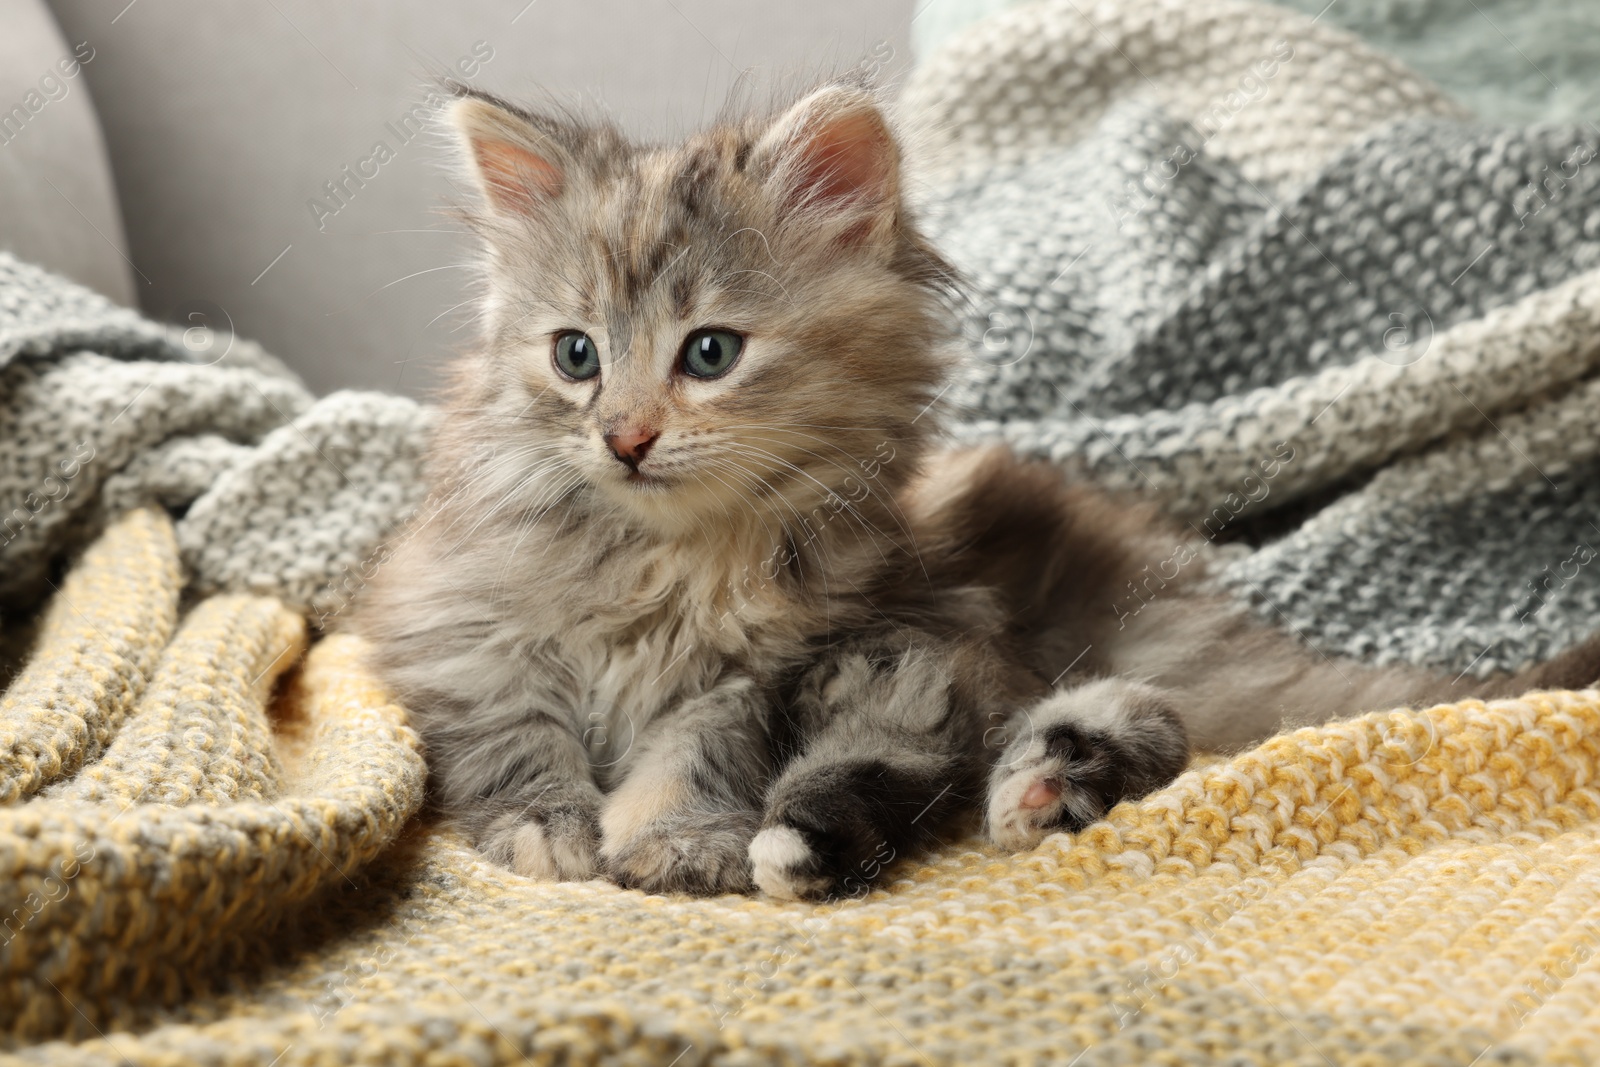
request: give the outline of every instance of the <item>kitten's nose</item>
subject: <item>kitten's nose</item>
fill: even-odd
[[[603,439],[616,458],[636,470],[660,434],[653,429],[633,429],[603,435]]]

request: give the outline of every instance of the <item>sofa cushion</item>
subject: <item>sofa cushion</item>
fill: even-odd
[[[13,0],[5,6],[5,33],[0,34],[0,205],[0,248],[74,279],[123,304],[134,304],[136,274],[125,253],[126,245],[112,174],[83,69],[98,55],[93,41],[65,39],[41,0]]]

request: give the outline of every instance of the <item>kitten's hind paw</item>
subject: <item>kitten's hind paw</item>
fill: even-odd
[[[896,857],[895,850],[880,838],[875,847],[860,845],[844,846],[843,840],[824,833],[808,832],[791,825],[779,823],[765,826],[751,842],[749,850],[753,881],[762,892],[777,899],[818,901],[863,896]]]
[[[752,885],[748,851],[759,817],[754,811],[683,814],[662,817],[620,843],[606,842],[603,858],[607,874],[621,886],[653,893],[679,892],[707,895],[748,892]]]
[[[826,874],[823,858],[808,844],[803,835],[792,827],[779,825],[762,829],[749,844],[749,855],[755,883],[765,895],[786,900],[813,900],[826,898],[832,892],[834,879]]]
[[[1100,818],[1120,800],[1137,798],[1169,782],[1183,769],[1189,756],[1185,728],[1159,689],[1119,679],[1102,679],[1050,696],[1019,718],[1020,735],[1012,739],[991,774],[987,810],[987,833],[996,844],[1013,849],[1031,848],[1053,831],[1081,829]]]
[[[1101,818],[1110,804],[1093,781],[1095,766],[1104,759],[1093,754],[1075,764],[1073,756],[1043,756],[992,782],[987,815],[987,828],[990,839],[1004,848],[1019,850],[1035,847],[1046,835],[1063,829],[1077,830]],[[1074,741],[1062,737],[1061,742],[1076,755],[1085,750]]]

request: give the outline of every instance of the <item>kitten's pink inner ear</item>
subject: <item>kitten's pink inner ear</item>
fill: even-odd
[[[799,164],[795,190],[800,199],[833,201],[886,200],[893,194],[897,153],[893,139],[876,109],[864,108],[824,118],[800,132],[798,139]]]
[[[494,207],[507,213],[530,214],[542,203],[560,195],[565,177],[560,168],[535,152],[504,141],[484,138],[471,138],[471,149],[486,195]]]

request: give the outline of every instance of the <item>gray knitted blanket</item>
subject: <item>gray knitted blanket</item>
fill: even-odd
[[[902,96],[903,119],[918,132],[914,172],[937,238],[976,283],[965,317],[972,357],[948,396],[966,415],[963,438],[995,438],[1073,466],[1112,488],[1154,496],[1204,539],[1221,586],[1325,652],[1483,672],[1550,655],[1588,635],[1599,612],[1600,435],[1592,428],[1600,389],[1600,134],[1593,126],[1502,129],[1475,123],[1425,82],[1347,36],[1284,10],[1221,0],[1057,0],[1011,9],[972,28],[921,64]],[[12,614],[49,591],[53,567],[116,511],[150,500],[175,511],[193,589],[271,592],[326,625],[360,589],[380,540],[416,505],[427,411],[403,398],[345,392],[316,400],[276,360],[215,324],[160,328],[59,279],[0,255],[0,607]],[[1114,610],[1132,613],[1188,560],[1177,545]]]
[[[1154,496],[1213,547],[1220,585],[1324,652],[1480,674],[1555,654],[1600,628],[1600,431],[1600,131],[1590,124],[1507,129],[1472,121],[1426,83],[1346,35],[1279,9],[1215,0],[1057,0],[1012,9],[975,26],[928,59],[907,87],[906,110],[929,130],[920,158],[936,237],[977,283],[966,326],[973,359],[951,396],[970,416],[963,432],[1073,465],[1107,486]],[[1174,549],[1116,606],[1134,613],[1188,558]]]
[[[153,324],[82,288],[0,252],[0,616],[13,622],[51,590],[54,568],[114,515],[139,504],[157,503],[182,516],[176,527],[194,595],[231,590],[273,594],[326,625],[348,605],[372,570],[370,562],[383,539],[418,504],[422,491],[419,466],[429,412],[410,399],[346,391],[316,400],[280,362],[218,322],[194,321],[183,329]]]

